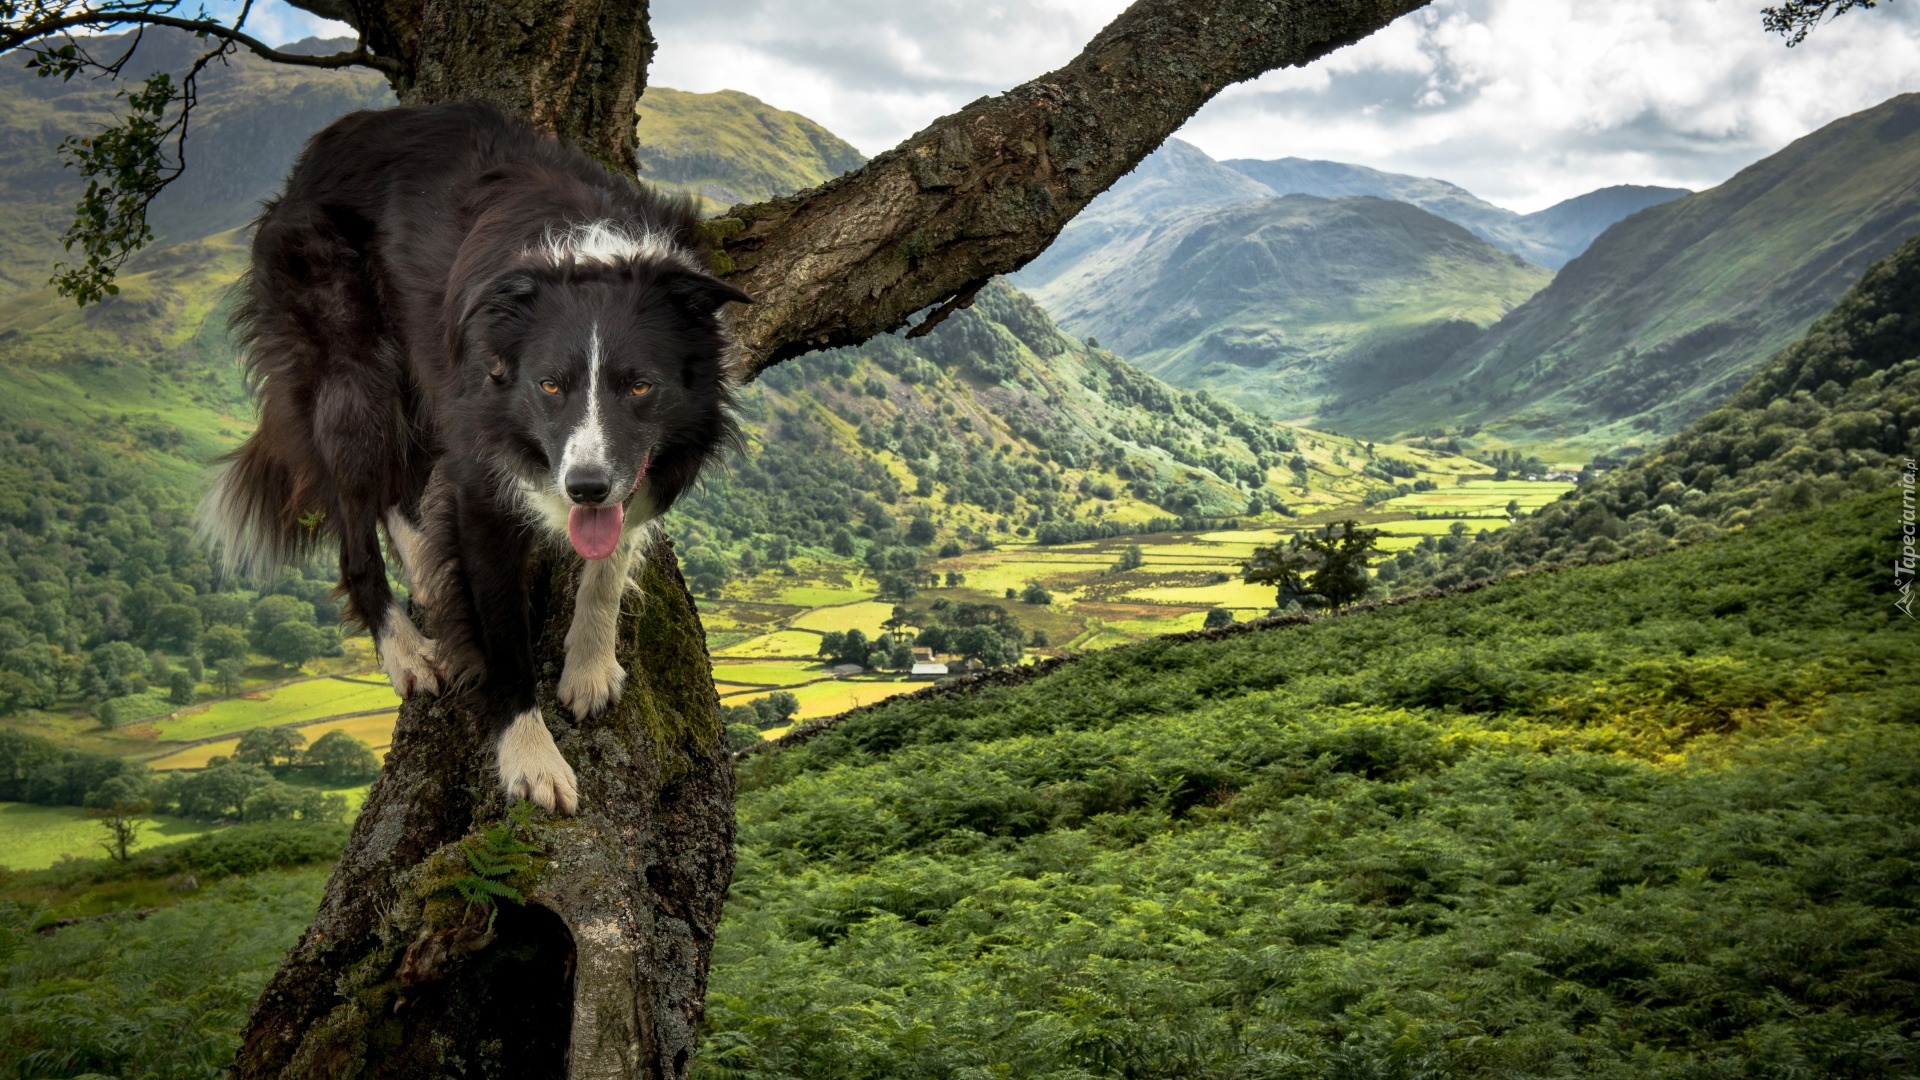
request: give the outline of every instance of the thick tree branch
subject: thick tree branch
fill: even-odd
[[[1068,66],[946,116],[855,172],[815,189],[757,205],[735,207],[712,226],[722,266],[757,302],[734,318],[754,371],[787,358],[819,349],[850,345],[901,326],[916,311],[954,297],[982,279],[1017,269],[1040,253],[1079,210],[1132,168],[1223,88],[1277,68],[1306,64],[1387,25],[1428,0],[1139,0],[1105,29]]]

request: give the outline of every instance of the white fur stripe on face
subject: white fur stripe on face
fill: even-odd
[[[556,478],[564,495],[566,478],[572,469],[579,466],[595,466],[612,471],[599,407],[600,387],[601,345],[596,321],[592,326],[589,343],[588,406],[584,417],[567,439]]]

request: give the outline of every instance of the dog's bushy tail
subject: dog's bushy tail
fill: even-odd
[[[263,580],[286,566],[305,561],[332,538],[333,530],[311,484],[306,484],[258,432],[220,464],[212,488],[200,503],[198,514],[200,535],[219,551],[221,567],[229,577]]]

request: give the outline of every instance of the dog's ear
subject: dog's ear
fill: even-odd
[[[504,381],[508,372],[508,361],[491,342],[503,333],[511,334],[513,327],[529,310],[539,286],[534,275],[523,270],[516,270],[470,288],[465,293],[459,314],[449,328],[453,338],[451,344],[455,357],[464,356],[470,348],[484,352],[490,378],[496,382]]]
[[[690,271],[677,271],[663,277],[662,284],[674,301],[686,311],[703,318],[711,315],[727,302],[750,304],[754,302],[751,296],[739,288],[711,275]]]

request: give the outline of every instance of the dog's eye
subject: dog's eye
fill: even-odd
[[[548,379],[540,381],[539,385],[543,392],[550,394],[555,394],[559,393],[560,387],[554,380]]]
[[[643,382],[639,382],[632,386],[630,392],[631,396],[642,396],[648,394],[653,387],[651,383]]]

